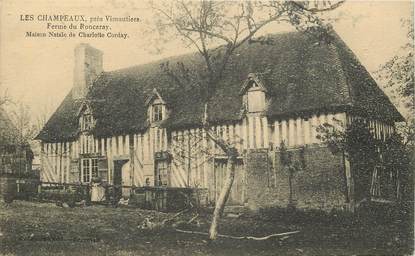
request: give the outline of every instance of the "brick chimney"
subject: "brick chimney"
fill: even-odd
[[[74,78],[73,92],[72,94],[74,99],[81,99],[85,98],[88,92],[89,87],[91,87],[95,79],[100,75],[103,70],[103,53],[99,50],[90,46],[89,44],[81,43],[75,47],[75,55]]]

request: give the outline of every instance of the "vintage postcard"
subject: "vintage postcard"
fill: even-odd
[[[0,9],[0,255],[412,255],[414,248],[414,118],[413,1],[355,1],[351,0],[255,1],[172,0],[166,1],[101,0],[1,0]]]

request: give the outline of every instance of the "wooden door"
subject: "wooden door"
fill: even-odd
[[[123,167],[128,160],[115,160],[114,162],[113,181],[114,188],[115,194],[117,198],[121,198],[122,194],[122,190],[121,186],[123,185],[123,177],[122,173]]]
[[[129,162],[125,162],[121,169],[122,186],[126,186],[128,187],[132,185],[131,178],[130,162],[128,161]],[[129,197],[131,192],[131,188],[122,188],[122,196],[125,197]]]
[[[228,199],[226,205],[244,205],[244,193],[245,189],[244,185],[245,181],[245,173],[243,164],[243,160],[237,160],[235,167],[235,176],[231,191]],[[219,196],[220,192],[225,182],[227,173],[227,159],[215,159],[214,169],[215,199],[216,201]]]

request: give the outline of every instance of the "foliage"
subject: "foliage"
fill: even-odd
[[[368,122],[360,118],[356,118],[351,124],[345,128],[341,121],[335,120],[335,124],[332,125],[327,123],[320,125],[317,129],[318,134],[317,137],[319,139],[327,145],[329,149],[333,154],[344,153],[347,158],[351,161],[369,165],[373,165],[377,159],[377,146],[379,145],[379,141],[374,138],[373,133],[373,129],[370,128]]]
[[[365,120],[358,118],[345,128],[343,127],[339,128],[327,123],[320,125],[317,129],[318,133],[317,138],[327,145],[328,149],[334,154],[343,154],[344,157],[348,159],[352,167],[355,184],[354,188],[354,199],[359,200],[370,196],[370,178],[377,159],[376,142],[373,138],[370,128]]]
[[[383,158],[383,163],[384,161],[385,165],[400,169],[401,170],[405,169],[408,167],[410,155],[404,143],[402,143],[403,139],[401,135],[397,133],[393,133],[392,135],[387,138],[385,142],[381,145],[382,147],[381,151],[384,152],[388,152],[388,154],[385,154]]]
[[[415,119],[411,118],[404,122],[398,123],[396,126],[397,133],[401,136],[401,140],[405,146],[409,151],[414,149],[415,145]]]
[[[68,203],[72,205],[76,202],[78,202],[82,200],[84,200],[88,201],[90,198],[89,194],[89,190],[86,188],[81,186],[77,186],[73,188],[69,189],[65,189],[64,190],[62,186],[57,186],[53,187],[44,187],[41,191],[37,196],[40,200],[52,201],[57,202],[64,202]]]
[[[413,100],[415,87],[414,78],[415,71],[414,66],[414,29],[413,22],[410,18],[406,20],[402,20],[402,26],[406,27],[407,31],[407,36],[408,42],[401,47],[400,51],[377,71],[377,75],[381,80],[385,81],[386,86],[394,92],[403,100],[404,106],[410,110],[412,116],[413,114],[414,102]]]
[[[394,132],[386,137],[385,141],[375,138],[372,127],[370,129],[368,122],[363,119],[357,118],[345,129],[341,126],[336,126],[325,123],[317,128],[318,133],[317,138],[325,143],[333,154],[345,153],[345,155],[350,161],[357,162],[364,165],[372,166],[377,163],[382,162],[385,166],[401,169],[408,166],[409,162],[409,156],[411,152],[404,142],[404,137],[397,132]]]
[[[402,137],[402,141],[409,151],[413,150],[415,143],[415,120],[413,117],[415,113],[414,104],[414,96],[415,84],[414,77],[415,73],[414,64],[414,25],[412,19],[402,19],[402,26],[406,28],[408,42],[402,46],[396,55],[382,66],[376,73],[378,78],[385,83],[386,88],[391,89],[392,93],[398,96],[394,103],[405,108],[406,121],[397,125],[397,130]]]
[[[413,156],[414,150],[413,146],[409,146],[404,143],[403,142],[405,138],[398,133],[394,133],[384,142],[382,151],[386,152],[383,157],[383,162],[387,169],[393,170],[399,170],[399,180],[401,187],[401,197],[402,201],[413,201],[414,185],[413,181],[414,177],[413,168]]]
[[[318,138],[325,143],[333,154],[343,154],[350,162],[354,171],[354,175],[356,184],[356,193],[363,195],[368,195],[371,175],[375,166],[380,165],[393,172],[397,176],[401,186],[401,195],[412,194],[412,182],[408,181],[413,177],[410,170],[410,157],[413,153],[413,149],[404,144],[404,139],[399,133],[395,132],[386,136],[384,140],[375,138],[373,131],[369,126],[369,122],[361,118],[356,118],[352,123],[345,128],[341,125],[336,127],[326,123],[318,127]]]
[[[317,128],[318,135],[316,137],[327,145],[330,151],[334,154],[336,154],[344,151],[345,150],[346,140],[345,142],[346,137],[346,133],[343,128],[343,124],[338,120],[335,120],[335,124],[331,125],[327,123],[322,124],[318,127]]]
[[[291,172],[299,171],[300,170],[305,168],[304,150],[306,150],[302,146],[299,150],[299,159],[295,159],[293,152],[294,151],[288,151],[286,146],[285,145],[284,141],[281,143],[279,148],[280,152],[280,160],[281,164],[285,167]]]

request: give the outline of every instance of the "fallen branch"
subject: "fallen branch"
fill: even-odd
[[[191,209],[185,209],[177,213],[171,217],[163,220],[160,222],[153,221],[148,217],[144,218],[144,220],[141,225],[138,226],[139,229],[143,229],[150,230],[159,229],[165,227],[168,222],[172,221],[179,216],[184,213],[190,210]]]
[[[195,216],[190,219],[187,223],[189,224],[193,222],[193,221],[199,217],[199,214],[196,214]]]
[[[299,231],[293,231],[289,232],[275,234],[272,234],[264,237],[244,236],[238,236],[224,235],[218,234],[217,236],[219,237],[235,239],[241,240],[243,239],[254,240],[259,241],[266,240],[273,237],[284,237],[301,232]],[[208,233],[195,231],[188,231],[186,230],[174,229],[178,232],[191,234],[208,235],[210,235]]]
[[[185,209],[177,213],[170,218],[166,219],[162,221],[162,224],[166,224],[167,222],[171,221],[179,216],[184,213],[189,211],[191,209]]]

